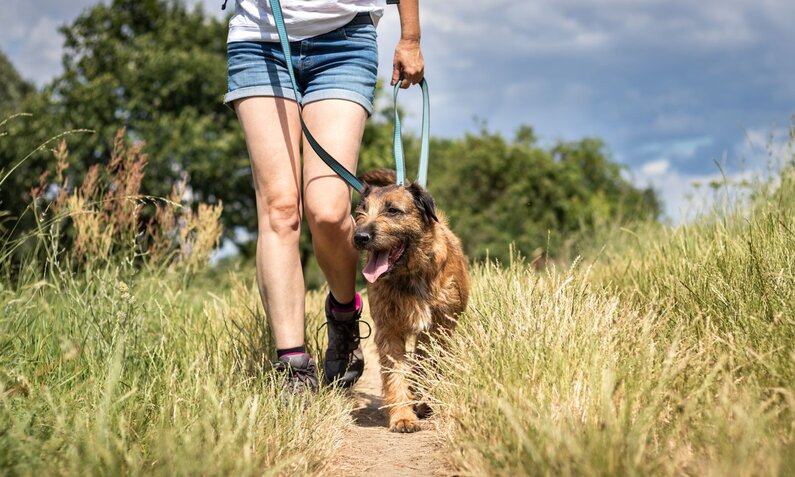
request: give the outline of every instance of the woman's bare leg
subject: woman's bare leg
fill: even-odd
[[[352,302],[355,292],[355,278],[358,254],[352,243],[353,224],[350,213],[351,188],[321,160],[306,142],[304,148],[304,206],[312,236],[315,255],[328,283],[332,294],[339,303]],[[355,173],[362,136],[367,115],[363,107],[351,101],[330,99],[309,103],[303,108],[304,119],[317,141],[338,161],[350,171]]]
[[[242,127],[251,161],[256,199],[258,222],[256,261],[257,276],[261,298],[268,317],[277,349],[285,349],[304,345],[304,323],[305,297],[304,280],[299,251],[301,215],[300,182],[300,144],[301,132],[297,105],[294,101],[273,97],[252,97],[235,101],[235,108]]]

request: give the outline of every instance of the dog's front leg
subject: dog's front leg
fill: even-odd
[[[389,423],[390,431],[408,433],[415,432],[420,430],[417,416],[413,410],[412,402],[414,397],[410,390],[406,374],[411,371],[411,366],[408,362],[405,349],[406,343],[404,336],[381,334],[377,333],[376,340],[380,355],[382,380],[384,395],[384,404],[388,407]]]

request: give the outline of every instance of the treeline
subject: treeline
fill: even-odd
[[[223,223],[228,239],[241,241],[252,235],[236,233],[241,230],[256,231],[256,210],[245,143],[234,113],[220,102],[226,87],[226,22],[174,0],[116,0],[87,9],[71,24],[60,28],[64,38],[63,73],[39,91],[20,78],[5,56],[0,55],[0,121],[22,111],[31,114],[5,122],[0,133],[0,162],[3,176],[45,140],[70,129],[89,129],[95,132],[69,135],[71,184],[78,184],[91,166],[111,159],[116,131],[125,126],[129,143],[145,143],[148,166],[140,191],[151,196],[168,196],[176,182],[188,180],[190,201],[224,204]],[[539,145],[530,126],[518,126],[516,136],[509,139],[483,128],[462,138],[432,139],[429,188],[464,243],[470,258],[508,258],[510,242],[525,256],[543,248],[554,255],[556,246],[600,223],[657,219],[661,206],[653,189],[639,190],[623,177],[621,167],[613,161],[601,140],[560,141],[546,148]],[[55,168],[53,154],[45,147],[21,163],[0,186],[0,210],[8,211],[3,234],[20,234],[34,226],[32,215],[24,213],[31,201],[31,192],[44,172]],[[381,110],[366,124],[359,169],[392,165],[391,110]],[[406,138],[407,156],[416,157],[417,140]],[[302,248],[307,259],[312,246],[307,233],[303,235]],[[243,253],[253,249],[250,244],[240,243]]]

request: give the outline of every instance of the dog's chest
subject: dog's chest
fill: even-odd
[[[424,284],[418,283],[405,287],[373,287],[369,292],[373,306],[373,318],[377,325],[401,329],[415,334],[427,331],[432,327],[433,318],[430,303],[431,303],[429,290]]]

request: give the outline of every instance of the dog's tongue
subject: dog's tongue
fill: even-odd
[[[383,274],[388,270],[388,265],[389,251],[382,251],[380,252],[372,252],[368,261],[363,270],[363,274],[369,283],[373,283]]]

